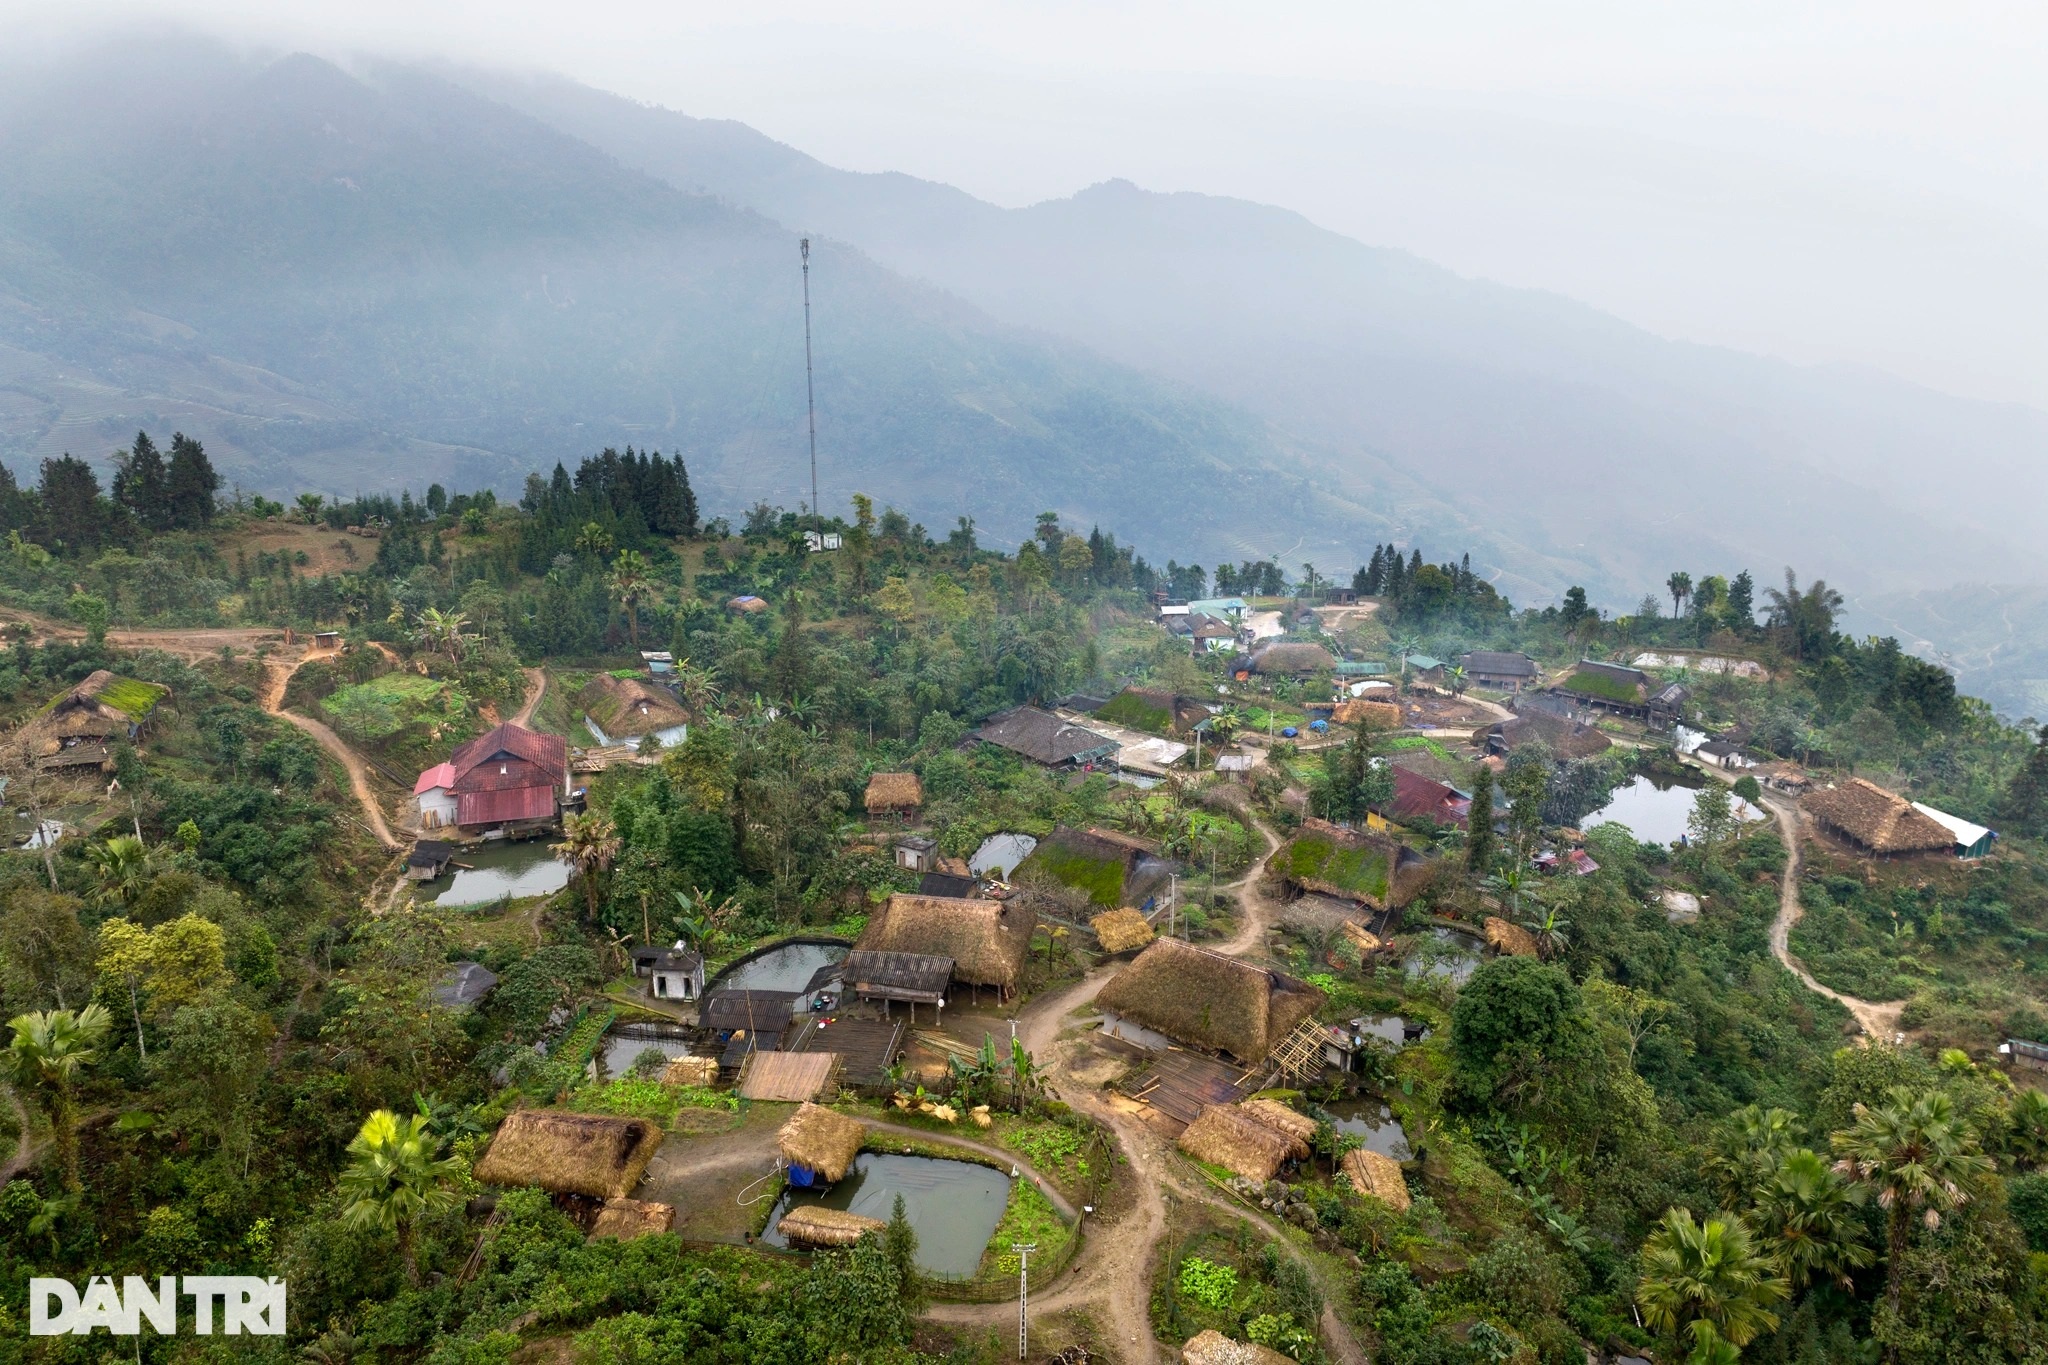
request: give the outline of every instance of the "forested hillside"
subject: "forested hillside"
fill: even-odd
[[[631,443],[687,453],[703,489],[729,508],[764,494],[791,505],[809,496],[798,235],[748,211],[629,172],[595,149],[428,74],[387,66],[356,76],[307,55],[257,62],[198,41],[101,49],[71,65],[21,74],[0,93],[0,290],[0,446],[20,475],[65,452],[100,461],[137,427],[177,427],[206,442],[225,478],[253,492],[373,493],[422,476],[514,494],[526,469],[562,447]],[[841,243],[820,239],[812,256],[823,487],[835,504],[864,485],[935,525],[966,513],[1020,535],[1045,505],[1084,519],[1146,506],[1146,532],[1219,551],[1344,543],[1379,515],[1313,488],[1320,462],[1239,409],[997,323],[934,289],[898,278]]]

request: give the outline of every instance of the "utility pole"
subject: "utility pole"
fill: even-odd
[[[805,337],[807,408],[812,495],[811,513],[818,525],[822,526],[818,487],[811,327],[811,313],[808,286],[808,263],[811,247],[807,237],[800,240],[802,266]]]
[[[1028,1255],[1037,1249],[1035,1243],[1013,1244],[1013,1249],[1019,1254],[1020,1262],[1019,1319],[1019,1361],[1026,1358],[1028,1347]]]

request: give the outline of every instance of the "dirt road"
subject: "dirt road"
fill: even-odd
[[[19,1133],[15,1151],[4,1164],[0,1164],[0,1187],[4,1185],[31,1163],[35,1155],[30,1126],[30,1116],[13,1087],[0,1083],[0,1091],[13,1114]]]
[[[1260,1228],[1273,1243],[1298,1256],[1293,1244],[1273,1224],[1213,1187],[1181,1178],[1170,1143],[1139,1118],[1114,1106],[1093,1085],[1059,1089],[1067,1045],[1061,1036],[1074,1013],[1092,1002],[1122,964],[1099,966],[1079,981],[1030,1001],[1018,1016],[1019,1039],[1041,1064],[1051,1092],[1110,1131],[1136,1179],[1138,1204],[1111,1223],[1088,1225],[1082,1250],[1059,1281],[1032,1293],[1034,1313],[1051,1314],[1083,1306],[1093,1311],[1126,1365],[1150,1365],[1161,1358],[1161,1346],[1153,1336],[1149,1311],[1158,1245],[1166,1230],[1170,1198],[1209,1205]],[[1265,861],[1280,841],[1257,820],[1251,822],[1268,846],[1249,873],[1229,885],[1243,907],[1243,925],[1219,950],[1236,956],[1265,948],[1265,932],[1278,908],[1259,887]],[[1346,1287],[1326,1282],[1314,1263],[1302,1258],[1323,1289],[1327,1303],[1320,1325],[1327,1350],[1343,1365],[1365,1365],[1366,1357],[1335,1307],[1343,1301]],[[1014,1322],[1014,1305],[935,1305],[927,1316],[955,1325],[998,1325]]]
[[[1769,942],[1773,956],[1810,990],[1845,1006],[1871,1041],[1891,1044],[1902,1037],[1900,1023],[1905,1001],[1873,1003],[1835,991],[1819,982],[1789,950],[1789,933],[1804,911],[1797,890],[1803,863],[1798,813],[1787,803],[1767,795],[1764,804],[1773,811],[1788,853],[1781,881],[1780,908],[1770,928]]]
[[[528,684],[527,695],[521,707],[512,719],[512,723],[523,727],[529,725],[534,711],[544,695],[547,680],[545,672],[539,668],[522,669]]]
[[[390,829],[370,781],[367,767],[358,755],[327,726],[312,718],[284,710],[283,701],[292,676],[308,659],[331,656],[303,655],[289,661],[272,656],[265,660],[269,684],[262,702],[263,709],[310,735],[340,763],[348,774],[351,788],[372,832],[387,851],[397,851],[402,845]]]
[[[1265,842],[1265,848],[1244,875],[1224,888],[1234,894],[1241,909],[1239,930],[1229,940],[1216,946],[1216,951],[1231,956],[1243,956],[1265,949],[1267,931],[1279,912],[1279,905],[1264,894],[1262,884],[1267,862],[1280,845],[1280,840],[1266,826],[1251,817],[1250,825]]]

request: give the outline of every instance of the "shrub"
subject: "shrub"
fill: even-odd
[[[1212,1309],[1227,1310],[1231,1307],[1237,1290],[1238,1276],[1235,1269],[1217,1264],[1198,1257],[1188,1257],[1182,1263],[1178,1282],[1181,1295]]]

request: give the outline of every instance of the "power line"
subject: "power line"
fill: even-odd
[[[807,407],[812,491],[811,511],[813,518],[822,526],[818,487],[814,387],[812,358],[811,313],[808,284],[810,245],[808,237],[800,240],[802,267],[805,335]]]

